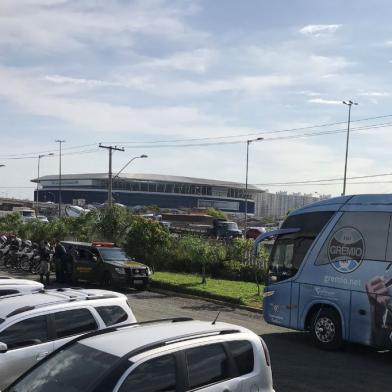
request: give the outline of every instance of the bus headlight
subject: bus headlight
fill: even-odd
[[[263,293],[263,298],[266,298],[271,296],[274,295],[275,291],[267,291]]]
[[[115,270],[118,274],[123,275],[125,274],[125,269],[120,267],[116,267]]]

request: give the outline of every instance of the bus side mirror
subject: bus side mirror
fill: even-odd
[[[6,343],[0,342],[0,354],[2,353],[6,353],[8,351],[8,347]]]

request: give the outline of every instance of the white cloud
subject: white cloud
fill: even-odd
[[[320,24],[316,25],[309,25],[305,26],[299,30],[300,33],[307,36],[320,37],[331,35],[337,32],[337,30],[341,28],[340,24]]]
[[[364,96],[375,97],[389,97],[391,93],[385,92],[373,91],[375,92],[363,92],[358,95]]]
[[[310,99],[306,102],[312,103],[328,105],[338,105],[342,104],[342,101],[334,100],[329,100],[321,98],[313,98],[315,99]]]
[[[162,58],[153,59],[144,63],[140,64],[140,67],[146,67],[154,69],[170,69],[200,73],[206,72],[210,65],[212,65],[216,60],[217,56],[217,52],[211,49],[202,48],[191,51],[178,52],[168,57]]]

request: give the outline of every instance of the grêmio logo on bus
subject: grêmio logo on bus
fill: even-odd
[[[342,273],[350,273],[357,269],[361,265],[365,251],[365,243],[362,234],[356,229],[352,227],[343,227],[334,233],[328,244],[328,256],[331,264],[336,270]]]

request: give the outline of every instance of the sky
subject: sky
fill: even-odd
[[[99,143],[124,147],[125,151],[114,153],[113,168],[118,170],[131,158],[145,153],[149,158],[133,160],[127,172],[165,174],[245,182],[246,141],[260,137],[265,139],[249,144],[249,182],[273,192],[281,191],[339,195],[342,191],[348,109],[341,101],[350,99],[360,104],[352,107],[347,177],[347,194],[392,192],[391,148],[392,140],[392,30],[389,1],[342,0],[276,0],[272,2],[257,0],[0,0],[0,164],[7,165],[0,168],[0,196],[32,198],[34,185],[29,181],[38,174],[38,154],[55,154],[40,160],[40,175],[58,174],[58,139],[64,140],[62,163],[63,173],[107,172],[108,168],[108,153],[97,147]]]

